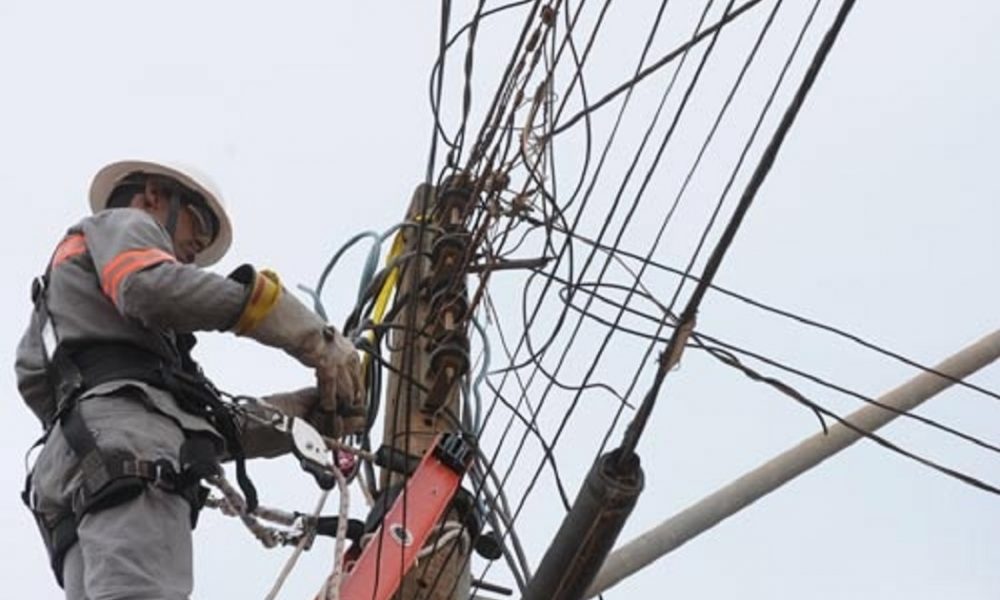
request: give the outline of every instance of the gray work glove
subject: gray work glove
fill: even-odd
[[[321,430],[335,437],[361,432],[366,424],[367,406],[360,359],[354,345],[330,325],[326,323],[284,288],[276,304],[258,324],[243,334],[266,345],[282,349],[305,365],[315,369],[319,393],[318,417],[322,422]]]
[[[364,428],[367,414],[356,415],[332,413],[325,409],[320,401],[319,389],[315,387],[308,387],[291,392],[274,394],[260,398],[263,402],[286,415],[300,418],[310,423],[321,434],[328,437],[339,437],[351,427],[356,427],[351,431],[356,431]],[[359,417],[363,420],[359,423],[354,423],[350,420]]]

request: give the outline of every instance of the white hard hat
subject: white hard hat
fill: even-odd
[[[128,160],[108,164],[95,175],[90,187],[90,205],[94,213],[105,209],[112,193],[117,185],[126,177],[138,173],[164,176],[174,179],[202,196],[218,221],[218,231],[213,241],[195,257],[195,265],[208,266],[220,260],[230,246],[232,239],[232,228],[220,191],[208,177],[196,169],[189,166],[171,162],[153,162],[134,160]]]

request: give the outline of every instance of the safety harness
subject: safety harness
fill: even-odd
[[[196,339],[190,334],[177,335],[173,343],[166,341],[176,354],[170,359],[134,345],[121,343],[76,344],[61,343],[47,304],[47,292],[52,265],[32,285],[32,299],[38,317],[35,321],[56,408],[53,418],[45,424],[45,433],[36,445],[44,444],[57,421],[69,446],[79,460],[82,483],[73,496],[69,513],[48,517],[35,509],[30,474],[26,478],[22,499],[35,516],[50,558],[50,563],[59,583],[63,585],[63,563],[67,552],[77,540],[77,525],[85,515],[116,506],[138,497],[150,484],[181,496],[190,503],[192,529],[208,493],[199,480],[220,472],[216,443],[209,436],[188,433],[179,451],[179,470],[168,460],[145,461],[126,451],[100,448],[82,416],[79,404],[85,392],[109,381],[135,380],[170,392],[183,410],[206,419],[224,439],[227,452],[236,464],[237,478],[250,511],[257,506],[256,491],[246,472],[239,427],[234,414],[190,355]]]

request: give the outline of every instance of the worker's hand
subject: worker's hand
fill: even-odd
[[[326,327],[323,332],[325,347],[316,372],[320,398],[318,409],[319,416],[325,429],[337,431],[337,436],[358,433],[365,429],[367,418],[366,396],[361,362],[356,349],[353,344],[333,327]]]
[[[319,403],[319,390],[314,386],[288,392],[274,394],[262,397],[261,400],[271,407],[288,416],[309,420],[318,407]]]
[[[267,345],[282,349],[305,365],[315,370],[320,401],[316,408],[322,432],[329,436],[337,437],[360,432],[365,428],[367,420],[366,396],[360,359],[352,343],[333,327],[328,325],[315,313],[303,304],[283,287],[275,274],[268,272],[256,272],[252,267],[246,266],[234,272],[231,278],[245,285],[247,296],[246,304],[233,329],[237,334],[246,336]]]
[[[285,393],[271,394],[260,399],[269,406],[288,416],[304,419],[316,428],[318,432],[327,437],[339,437],[348,432],[352,433],[363,429],[365,425],[366,414],[360,415],[361,419],[349,414],[345,414],[343,408],[331,410],[327,407],[322,407],[320,389],[314,386]]]

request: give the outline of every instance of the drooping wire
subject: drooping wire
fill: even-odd
[[[968,485],[1000,496],[1000,488],[967,474],[945,466],[907,450],[877,434],[866,430],[854,424],[850,420],[843,417],[809,399],[790,386],[776,379],[763,375],[740,362],[733,354],[721,348],[706,345],[705,348],[710,355],[727,365],[736,368],[752,379],[767,384],[798,401],[834,420],[856,434],[894,452]]]

